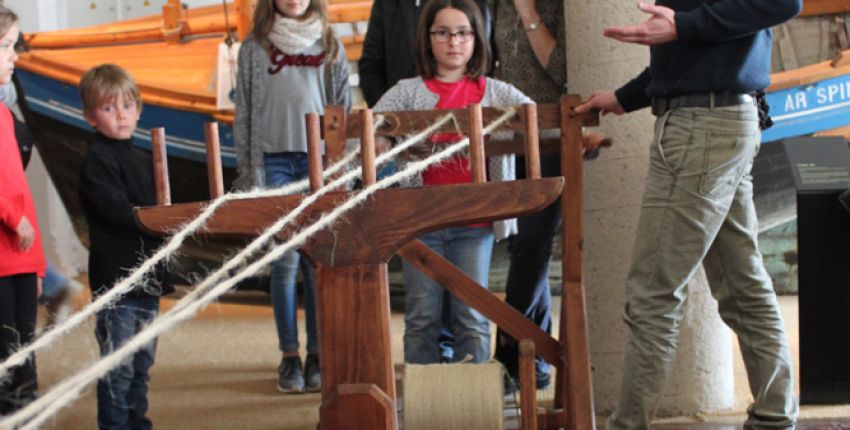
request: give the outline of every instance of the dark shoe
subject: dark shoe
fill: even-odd
[[[304,372],[304,378],[306,382],[306,392],[321,392],[321,381],[319,355],[315,354],[308,354],[306,358]]]
[[[284,356],[278,369],[278,382],[277,387],[278,391],[285,393],[300,393],[304,391],[305,385],[304,378],[302,372],[302,363],[300,357],[296,356]]]

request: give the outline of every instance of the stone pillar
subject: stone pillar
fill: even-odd
[[[620,117],[609,115],[602,118],[601,130],[616,142],[596,160],[585,164],[585,274],[595,397],[597,414],[608,415],[616,405],[622,373],[623,355],[628,336],[627,328],[621,317],[624,301],[625,281],[630,262],[648,160],[648,150],[652,136],[654,118],[647,109]],[[681,327],[679,354],[658,416],[685,415],[731,407],[734,401],[731,334],[716,312],[716,302],[711,297],[703,271],[699,270],[690,284],[686,315]],[[566,1],[568,69],[569,90],[586,98],[596,89],[615,89],[635,76],[648,65],[649,51],[646,47],[621,43],[601,36],[604,27],[642,22],[646,17],[630,2]]]

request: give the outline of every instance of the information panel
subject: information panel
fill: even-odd
[[[819,191],[842,190],[850,188],[850,149],[846,140],[841,137],[804,137],[784,140],[784,146],[798,191]]]

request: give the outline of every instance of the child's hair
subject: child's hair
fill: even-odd
[[[0,5],[0,36],[4,35],[14,24],[18,22],[19,18],[14,12],[4,6]]]
[[[488,70],[491,54],[489,45],[485,34],[483,16],[477,4],[472,0],[429,0],[421,14],[418,26],[416,52],[415,61],[418,73],[426,79],[431,79],[437,76],[437,65],[432,51],[430,30],[439,11],[446,8],[458,9],[467,16],[470,22],[471,28],[474,32],[474,51],[467,65],[467,73],[470,77],[477,78],[486,74]]]
[[[141,111],[142,101],[138,87],[132,77],[122,68],[113,64],[102,64],[89,69],[82,77],[80,83],[80,91],[84,113],[92,113],[100,104],[118,97],[132,96]]]
[[[266,50],[271,51],[271,43],[268,38],[274,25],[275,17],[278,12],[274,0],[258,0],[254,12],[251,34]],[[332,28],[328,23],[327,0],[311,0],[303,16],[308,16],[313,13],[317,13],[323,25],[322,36],[323,45],[325,50],[325,62],[331,64],[336,62],[339,52],[339,47]]]

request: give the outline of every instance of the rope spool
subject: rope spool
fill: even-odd
[[[449,430],[503,430],[502,366],[497,363],[476,364],[409,365],[405,366],[404,386],[404,406],[403,417],[405,430],[430,430],[434,429]]]

